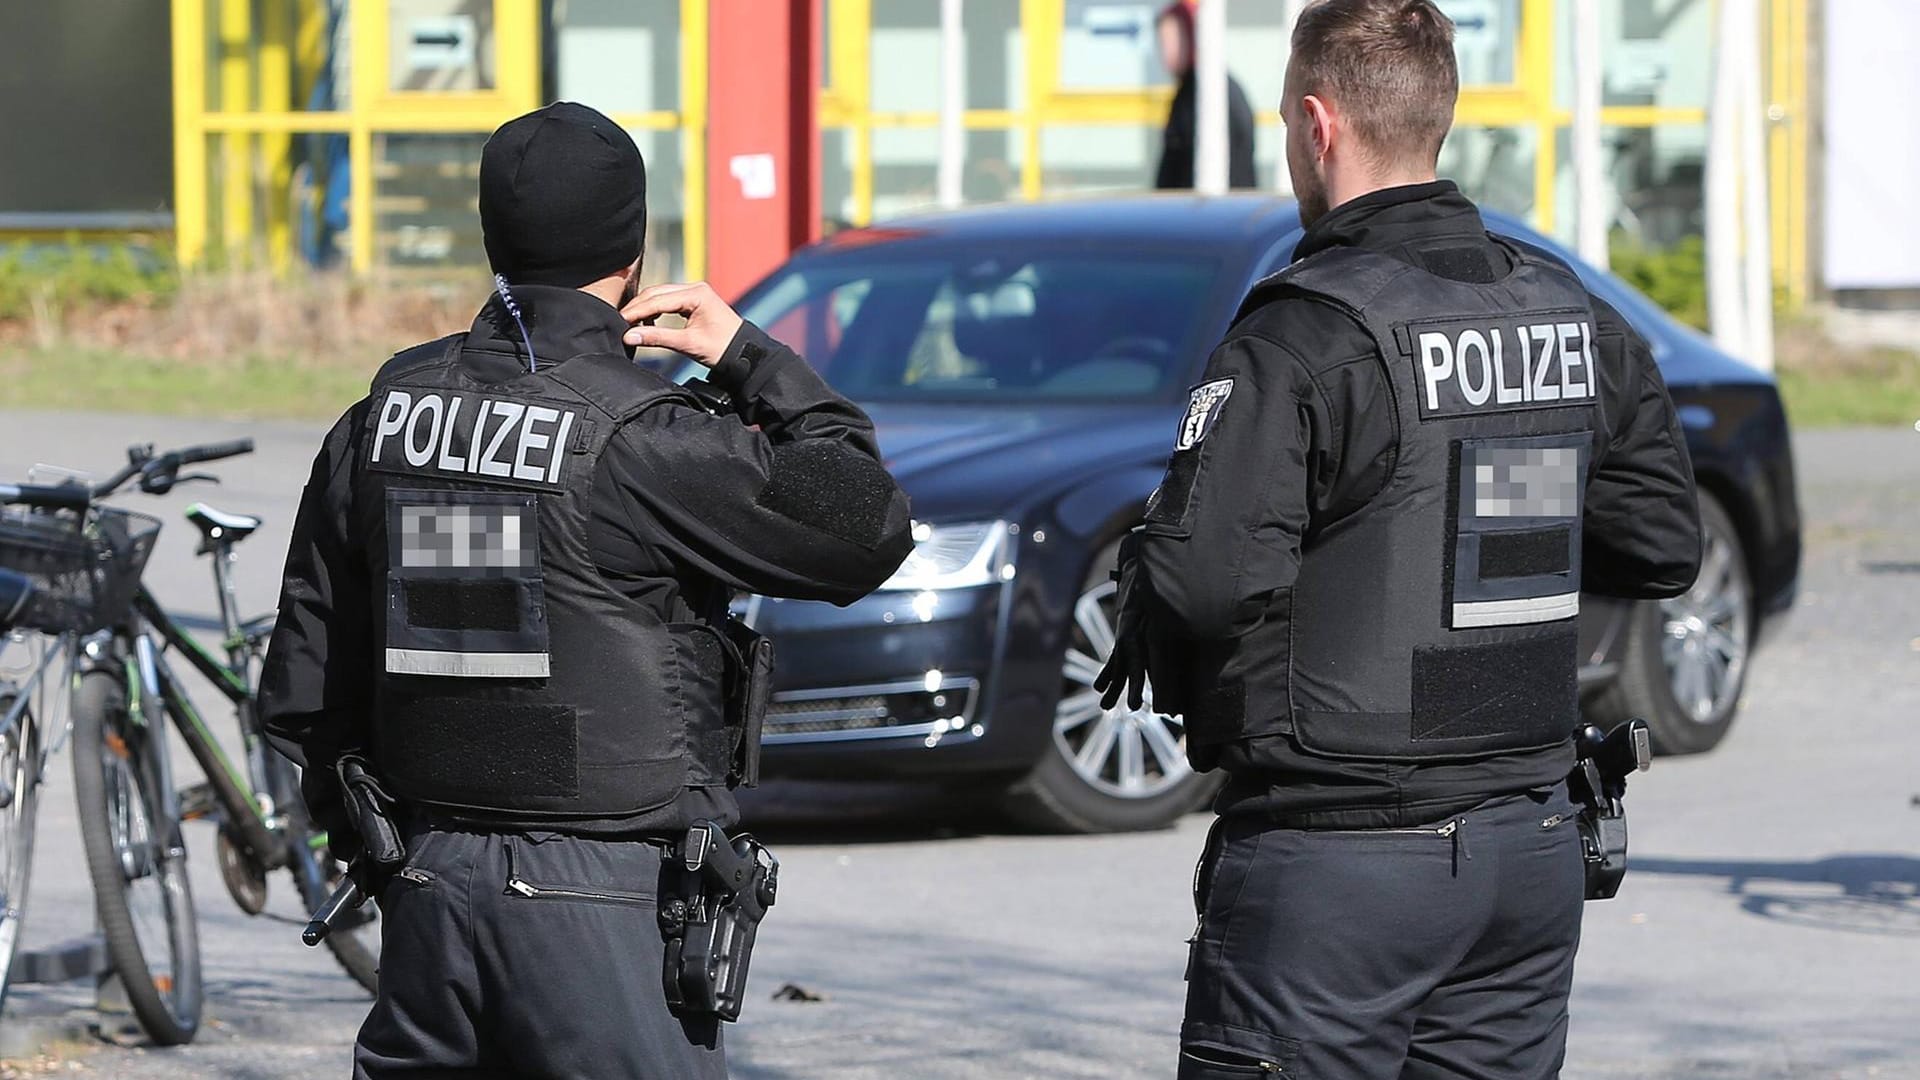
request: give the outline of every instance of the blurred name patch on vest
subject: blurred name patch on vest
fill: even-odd
[[[1415,362],[1421,385],[1420,406],[1422,419],[1510,410],[1585,404],[1595,397],[1591,323],[1584,319],[1573,321],[1453,324],[1414,331]]]
[[[1579,491],[1582,479],[1577,448],[1481,446],[1474,451],[1474,513],[1480,517],[1575,517],[1579,511]]]
[[[370,467],[386,471],[469,477],[493,482],[558,490],[561,485],[568,440],[578,421],[577,411],[561,405],[389,388],[379,408],[368,459]]]
[[[533,532],[523,520],[521,508],[514,506],[411,505],[400,507],[402,567],[413,568],[515,569],[532,566],[535,557],[530,540]]]

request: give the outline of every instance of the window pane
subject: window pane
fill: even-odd
[[[1069,91],[1099,91],[1126,90],[1169,83],[1169,76],[1159,62],[1155,22],[1157,5],[1143,3],[1117,4],[1107,0],[1065,0],[1059,66],[1061,89]]]
[[[1704,234],[1704,166],[1707,134],[1705,124],[1628,128],[1604,127],[1602,138],[1608,193],[1609,232],[1619,231],[1637,243],[1650,248],[1668,248],[1686,237]],[[1577,211],[1570,131],[1562,129],[1559,134],[1558,174],[1556,178],[1556,231],[1564,241],[1572,237]]]
[[[1277,115],[1283,95],[1285,70],[1290,54],[1291,21],[1288,10],[1292,5],[1266,0],[1232,0],[1227,7],[1228,35],[1228,63],[1230,74],[1241,84],[1257,119]]]
[[[389,0],[389,88],[396,92],[492,90],[496,85],[495,65],[494,0]]]
[[[1467,195],[1483,206],[1523,218],[1531,214],[1534,204],[1535,133],[1533,128],[1496,128],[1456,127],[1445,143],[1439,161],[1439,175],[1456,181]]]
[[[937,201],[937,165],[940,137],[936,128],[884,129],[873,132],[874,182],[874,218],[879,221],[905,212],[934,205]]]
[[[1160,126],[1098,125],[1073,126],[1058,125],[1044,128],[1041,133],[1041,155],[1043,166],[1043,188],[1048,195],[1140,190],[1151,187],[1160,152],[1161,136]]]
[[[679,4],[675,3],[634,4],[629,0],[571,0],[552,6],[551,53],[554,75],[551,89],[554,99],[583,102],[606,113],[672,111],[679,107],[681,69]]]
[[[1521,0],[1437,0],[1438,6],[1453,20],[1455,28],[1455,46],[1462,86],[1505,86],[1516,82],[1516,55],[1521,23]]]
[[[943,57],[938,3],[874,3],[870,59],[872,108],[882,112],[937,112],[941,106],[941,65]],[[964,101],[968,109],[1005,109],[1022,107],[1025,71],[1019,0],[970,0],[963,7],[962,37],[965,60]]]
[[[485,134],[391,134],[374,136],[376,261],[389,267],[486,266],[477,213],[478,164]]]
[[[1711,0],[1617,0],[1600,5],[1603,104],[1609,106],[1656,106],[1674,108],[1706,108],[1710,96],[1712,40]],[[1561,108],[1573,107],[1573,64],[1572,15],[1570,5],[1557,5],[1555,48],[1555,100]]]

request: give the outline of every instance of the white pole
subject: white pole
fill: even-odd
[[[1742,82],[1740,96],[1743,230],[1745,259],[1746,352],[1743,357],[1762,370],[1773,370],[1773,290],[1765,112],[1765,93],[1762,83],[1760,45],[1762,28],[1758,0],[1740,0],[1741,24],[1738,40]]]
[[[1228,190],[1229,178],[1228,80],[1226,60],[1226,0],[1205,0],[1196,6],[1196,97],[1195,188],[1200,194],[1222,195]]]
[[[1739,255],[1739,155],[1738,151],[1740,67],[1736,54],[1741,0],[1721,0],[1714,38],[1712,93],[1710,104],[1705,189],[1706,268],[1708,308],[1713,339],[1722,349],[1736,356],[1746,356],[1747,319],[1743,302]]]
[[[940,122],[940,145],[937,182],[939,204],[947,209],[962,206],[965,147],[964,115],[965,105],[965,59],[963,29],[963,0],[941,0],[942,90]]]
[[[1572,147],[1577,203],[1577,250],[1584,260],[1603,269],[1608,266],[1608,234],[1610,197],[1603,165],[1603,147],[1600,117],[1603,100],[1603,76],[1599,0],[1573,0],[1574,82],[1575,86]]]

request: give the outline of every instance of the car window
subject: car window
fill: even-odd
[[[945,252],[917,257],[812,259],[787,268],[761,287],[744,303],[741,314],[800,352],[841,392],[859,400],[919,400],[996,397],[1108,400],[1154,396],[1186,380],[1207,300],[1220,268],[1214,261],[1149,253],[1075,253],[1010,256]]]

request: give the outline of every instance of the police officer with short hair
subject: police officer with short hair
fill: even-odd
[[[335,768],[356,759],[398,804],[406,862],[377,886],[384,940],[378,999],[355,1044],[355,1076],[723,1077],[727,1071],[716,1017],[670,1010],[663,987],[663,925],[654,905],[674,844],[698,821],[737,821],[731,786],[753,771],[758,733],[732,700],[749,667],[727,614],[734,589],[848,604],[884,582],[911,549],[907,501],[881,464],[869,417],[829,389],[802,359],[742,320],[704,284],[636,289],[646,222],[644,164],[630,136],[597,111],[561,102],[505,124],[482,151],[479,210],[497,290],[468,331],[397,354],[325,438],[296,519],[277,625],[262,681],[262,714],[276,744],[303,763],[307,800],[343,856],[357,849]],[[711,369],[701,396],[633,364],[631,345],[674,348]],[[685,315],[684,330],[651,326],[661,314]]]
[[[1475,206],[1435,173],[1458,91],[1451,25],[1431,0],[1324,0],[1305,9],[1294,30],[1283,106],[1288,162],[1306,230],[1289,267],[1254,287],[1192,396],[1164,480],[1121,558],[1123,641],[1102,680],[1109,694],[1136,693],[1150,674],[1158,708],[1184,714],[1191,761],[1228,776],[1199,872],[1179,1075],[1187,1080],[1273,1075],[1357,1078],[1541,1078],[1559,1073],[1584,891],[1583,861],[1568,789],[1578,711],[1577,615],[1582,590],[1629,598],[1673,597],[1693,582],[1701,548],[1693,475],[1673,407],[1647,344],[1556,257],[1488,233]]]

